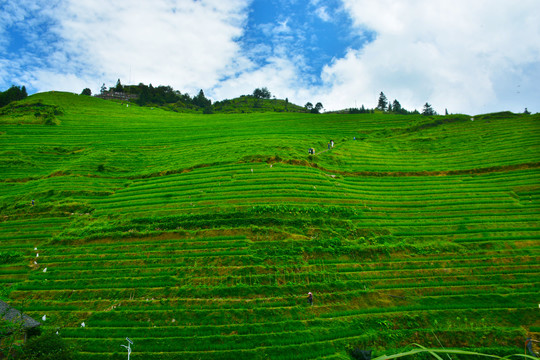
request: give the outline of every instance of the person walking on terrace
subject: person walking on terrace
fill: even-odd
[[[308,292],[308,295],[307,300],[311,307],[313,304],[313,294],[310,292]]]

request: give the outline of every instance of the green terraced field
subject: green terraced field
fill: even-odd
[[[36,94],[23,101],[55,105],[62,111],[56,126],[35,125],[13,117],[0,119],[0,297],[39,320],[45,314],[44,331],[55,331],[78,347],[78,359],[124,359],[125,336],[134,340],[132,359],[347,359],[346,347],[372,348],[377,356],[409,349],[409,344],[471,350],[501,355],[522,352],[526,336],[539,337],[540,249],[540,116],[503,113],[474,116],[458,115],[427,117],[411,115],[371,114],[347,115],[329,114],[271,113],[196,115],[126,105],[83,96],[56,92]],[[314,305],[307,305],[307,291],[314,292]],[[336,147],[327,151],[327,142],[334,139]],[[308,156],[310,146],[317,154]]]

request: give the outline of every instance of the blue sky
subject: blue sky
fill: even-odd
[[[250,7],[244,35],[239,39],[243,52],[260,66],[268,65],[267,59],[269,54],[273,55],[294,57],[301,62],[301,69],[307,85],[316,86],[322,83],[320,75],[324,66],[331,63],[333,59],[341,58],[345,55],[348,48],[362,48],[364,44],[372,39],[374,34],[368,31],[362,33],[352,30],[352,20],[347,12],[343,8],[340,0],[330,0],[324,1],[324,6],[315,3],[285,0],[254,1]]]
[[[362,105],[374,107],[382,90],[390,100],[397,99],[407,109],[421,109],[425,102],[432,104],[436,110],[474,114],[506,110],[522,112],[526,106],[532,112],[540,112],[540,29],[540,1],[536,0],[302,0],[86,0],[0,0],[0,91],[12,85],[25,85],[30,93],[53,90],[81,92],[86,86],[97,92],[103,83],[113,87],[119,77],[123,83],[165,85],[195,95],[200,88],[215,101],[250,93],[257,87],[265,86],[278,98],[286,98],[298,104],[321,102],[328,111]]]

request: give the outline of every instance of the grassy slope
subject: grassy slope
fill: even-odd
[[[387,115],[323,115],[276,113],[195,115],[131,106],[71,94],[43,93],[26,99],[60,107],[59,126],[29,125],[0,125],[0,155],[1,205],[0,253],[12,255],[0,268],[3,296],[20,305],[37,318],[47,313],[47,327],[63,327],[62,333],[81,346],[81,358],[119,358],[118,347],[126,335],[135,340],[134,352],[144,353],[144,358],[311,358],[342,355],[347,344],[391,351],[414,341],[438,347],[433,331],[445,347],[486,348],[502,353],[519,351],[523,339],[540,325],[535,312],[539,283],[538,168],[540,144],[540,116],[493,115],[435,117]],[[307,309],[303,295],[309,291],[315,292],[315,306]],[[336,141],[335,149],[324,151],[329,139]],[[315,147],[316,156],[307,156],[308,147]],[[89,325],[84,330],[77,326],[83,320]],[[35,245],[40,255],[34,266]]]
[[[213,104],[213,111],[221,113],[242,113],[265,112],[307,112],[304,107],[287,102],[289,101],[278,99],[256,99],[251,96],[241,96],[241,97],[219,102]]]

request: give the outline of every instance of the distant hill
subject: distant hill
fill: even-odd
[[[203,113],[207,114],[216,113],[242,113],[265,112],[310,112],[306,108],[290,103],[287,98],[284,100],[273,98],[267,88],[254,90],[254,95],[243,95],[237,98],[213,102],[206,97],[201,89],[197,96],[191,97],[189,94],[178,91],[169,86],[162,86],[154,87],[151,85],[138,84],[140,85],[122,85],[118,82],[117,86],[108,90],[104,90],[95,96],[102,99],[120,102],[130,102],[135,103],[141,106],[156,107],[171,111],[189,113]]]
[[[308,112],[304,107],[291,103],[287,100],[277,99],[258,99],[253,96],[247,95],[229,100],[217,101],[212,106],[214,112],[227,114],[228,113],[242,113],[265,112],[298,112],[303,113]]]

